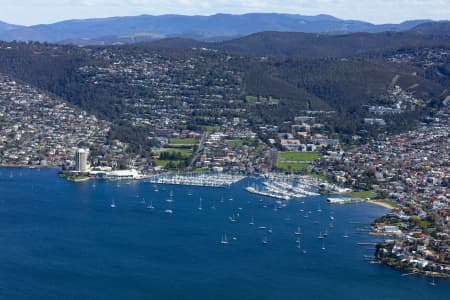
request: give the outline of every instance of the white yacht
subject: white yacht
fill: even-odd
[[[200,210],[201,212],[202,208],[202,198],[200,197],[199,201],[199,205],[198,210]]]
[[[227,237],[226,232],[222,237],[221,242],[219,243],[224,244],[228,244],[229,243]]]

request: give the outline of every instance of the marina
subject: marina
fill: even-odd
[[[183,185],[190,186],[213,187],[228,187],[246,178],[247,177],[242,175],[224,174],[220,173],[202,174],[198,174],[193,173],[189,174],[173,174],[157,176],[153,176],[147,181],[154,184],[160,184]]]
[[[307,176],[303,176],[296,181],[292,181],[292,179],[288,177],[276,177],[268,180],[264,180],[261,185],[254,184],[253,186],[248,186],[245,188],[248,192],[259,195],[279,199],[285,200],[289,200],[293,198],[301,198],[315,196],[320,195],[317,193],[319,182],[316,178],[309,177]]]

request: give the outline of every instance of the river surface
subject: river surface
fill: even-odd
[[[0,299],[286,299],[444,299],[450,299],[450,280],[436,280],[437,286],[430,285],[430,279],[418,276],[406,276],[386,266],[369,263],[363,256],[373,256],[375,238],[368,235],[369,224],[377,217],[387,213],[386,209],[372,204],[328,205],[323,196],[288,201],[288,207],[276,208],[275,200],[247,193],[243,188],[255,180],[247,179],[227,189],[160,185],[156,193],[152,184],[144,182],[120,182],[92,181],[75,183],[59,178],[56,170],[1,168],[0,173]],[[225,245],[220,243],[226,233],[229,243]],[[329,235],[322,240],[317,238],[321,232]],[[172,190],[173,203],[166,202]],[[302,235],[294,235],[300,225]],[[165,209],[173,209],[172,215],[165,213]],[[146,208],[152,202],[154,210]],[[114,198],[116,208],[110,207]],[[362,247],[356,243],[369,243]]]

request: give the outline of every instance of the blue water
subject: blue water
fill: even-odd
[[[151,184],[143,182],[126,183],[96,182],[72,183],[59,178],[54,170],[0,169],[0,299],[436,299],[450,299],[450,280],[437,280],[437,286],[432,286],[429,279],[418,276],[404,276],[388,267],[365,262],[363,256],[373,254],[373,247],[355,245],[359,242],[373,242],[377,240],[365,231],[372,220],[387,212],[384,208],[367,204],[329,206],[323,196],[291,201],[288,207],[274,211],[274,200],[249,194],[242,189],[248,182],[242,182],[229,189],[195,188],[159,185],[159,192],[155,192]],[[296,247],[294,230],[301,225],[304,254]],[[316,236],[326,228],[329,234],[323,243]],[[153,200],[154,212],[150,211],[142,201],[143,197],[147,201]],[[223,246],[219,243],[224,232],[231,243]],[[174,203],[166,203],[170,190],[174,190]],[[257,229],[258,225],[272,228],[273,234]],[[227,218],[233,214],[240,213],[235,224]],[[174,211],[173,216],[163,213],[170,206]],[[334,228],[329,228],[330,216],[334,217]],[[198,210],[200,196],[203,200],[203,210]],[[261,241],[266,235],[269,243],[264,246]],[[117,207],[109,207],[114,197]],[[255,227],[248,224],[253,215]],[[311,210],[311,215],[305,219],[304,213]],[[350,238],[342,238],[346,231]]]

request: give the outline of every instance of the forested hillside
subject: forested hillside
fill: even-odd
[[[421,109],[389,119],[389,129],[398,130],[414,124],[430,105],[438,105],[448,94],[447,88],[449,80],[448,61],[441,59],[442,63],[436,64],[427,63],[429,49],[447,49],[443,48],[415,47],[341,57],[331,57],[307,58],[299,56],[262,56],[203,49],[177,49],[144,44],[109,47],[80,47],[32,43],[1,43],[0,48],[0,72],[54,94],[81,108],[115,124],[110,137],[130,142],[137,150],[143,145],[151,145],[154,141],[148,138],[149,134],[162,126],[153,120],[164,118],[175,128],[197,129],[201,126],[214,125],[219,118],[244,117],[254,126],[265,124],[280,124],[293,118],[305,110],[336,111],[327,123],[331,131],[349,135],[354,134],[365,128],[361,120],[368,115],[366,106],[386,103],[394,86],[398,86],[421,103]],[[304,44],[305,51],[314,52],[314,44]],[[249,101],[249,99],[276,99],[262,103]],[[322,49],[327,49],[327,42],[321,45]]]

